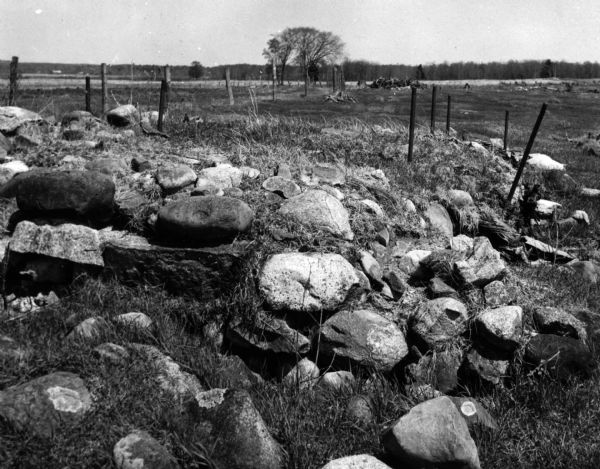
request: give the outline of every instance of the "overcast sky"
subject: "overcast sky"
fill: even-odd
[[[424,64],[434,62],[542,59],[581,61],[600,61],[600,0],[286,0],[0,0],[0,59],[5,60],[16,54],[22,62],[122,63],[187,65],[195,59],[208,66],[230,63],[263,63],[261,52],[270,35],[287,27],[309,26],[339,34],[346,44],[346,55],[352,59],[364,59],[385,63]]]

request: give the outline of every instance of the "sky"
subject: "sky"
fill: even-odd
[[[235,63],[264,63],[261,52],[270,36],[287,27],[308,26],[335,33],[346,43],[345,54],[349,59],[362,59],[382,63],[422,64],[461,61],[480,62],[537,59],[576,61],[600,61],[600,0],[235,0],[0,0],[0,60],[8,60],[15,55],[23,62],[98,63],[124,63],[186,65],[196,60],[207,66]]]

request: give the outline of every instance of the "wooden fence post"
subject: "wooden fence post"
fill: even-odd
[[[157,125],[158,130],[161,132],[163,131],[163,123],[165,115],[167,110],[168,96],[168,84],[166,78],[161,81],[160,95],[159,108],[159,113]]]
[[[106,107],[108,99],[107,81],[106,76],[107,68],[106,63],[101,63],[101,92],[102,96],[101,103],[101,107],[102,115],[104,116],[106,112]]]
[[[517,187],[527,161],[531,150],[545,113],[547,107],[547,103],[543,103],[542,107],[539,114],[531,134],[524,153],[519,165],[516,175],[508,195],[505,203],[506,207],[509,207],[512,199]]]
[[[345,86],[345,78],[344,74],[343,65],[340,65],[340,91],[345,92],[346,87]]]
[[[332,68],[332,73],[333,91],[332,89],[333,94],[335,94],[337,90],[338,86],[337,80],[338,82],[337,66],[334,65]]]
[[[446,126],[446,132],[449,136],[450,132],[451,116],[451,95],[448,95],[447,100],[447,107]]]
[[[228,91],[229,99],[229,103],[230,105],[234,105],[234,99],[230,78],[230,69],[228,66],[226,69],[226,87]]]
[[[274,102],[276,99],[276,60],[275,55],[273,55],[272,60],[272,84],[273,88],[272,93],[272,98]]]
[[[409,163],[412,162],[413,156],[414,132],[415,121],[416,109],[416,87],[411,87],[411,107],[410,111],[409,134],[409,142],[408,155],[407,159]]]
[[[436,107],[437,91],[437,87],[435,84],[432,89],[432,93],[431,112],[431,121],[430,128],[432,133],[436,132],[435,131],[435,121]]]
[[[504,151],[506,151],[508,147],[508,137],[509,117],[509,112],[507,109],[505,112],[505,123],[504,130],[503,147]]]
[[[18,84],[18,56],[13,56],[10,63],[9,74],[9,89],[8,106],[14,106],[16,101],[17,88]]]
[[[168,85],[169,84],[171,83],[171,69],[169,65],[165,65],[163,69],[164,79],[165,81],[166,79]]]
[[[90,76],[86,76],[85,79],[85,109],[87,112],[91,112],[91,83]]]

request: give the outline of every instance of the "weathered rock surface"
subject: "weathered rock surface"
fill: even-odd
[[[301,194],[301,190],[299,186],[291,180],[284,178],[280,176],[272,176],[264,181],[262,186],[265,190],[276,193],[286,199],[294,197]]]
[[[316,384],[320,374],[319,369],[316,364],[307,358],[304,358],[299,361],[295,367],[291,369],[283,379],[284,385],[302,390],[311,388]]]
[[[303,225],[325,231],[350,241],[354,239],[354,234],[351,229],[349,221],[349,214],[340,201],[326,192],[321,190],[313,189],[305,192],[284,202],[280,209],[280,213]]]
[[[406,369],[412,380],[418,384],[428,384],[442,393],[448,393],[454,390],[458,384],[458,372],[462,362],[462,350],[459,348],[449,348],[446,350],[425,355],[416,363],[409,365]]]
[[[456,207],[459,208],[472,205],[474,204],[473,200],[470,194],[463,190],[452,189],[448,191],[448,199],[451,204]]]
[[[104,245],[103,258],[106,276],[113,275],[122,282],[132,285],[143,283],[154,285],[161,285],[171,292],[207,300],[227,294],[238,282],[238,272],[247,254],[247,246],[241,243],[216,247],[194,248],[181,248],[152,245],[144,238],[130,235],[109,240]]]
[[[480,465],[477,448],[469,433],[467,424],[450,398],[443,396],[420,403],[398,420],[383,434],[382,441],[384,448],[394,457],[396,462],[403,464],[412,464],[418,467],[425,466],[452,466],[459,467],[463,466],[473,469],[480,469]]]
[[[364,454],[359,455],[347,456],[333,460],[327,463],[322,469],[392,469],[388,465],[382,462],[378,459],[370,455]]]
[[[530,339],[526,347],[525,354],[525,361],[533,366],[545,365],[547,369],[555,373],[561,378],[565,378],[573,374],[580,373],[585,376],[589,376],[596,366],[591,353],[588,347],[580,341],[576,339],[548,334],[539,334]]]
[[[196,185],[196,190],[204,190],[212,188],[224,190],[228,188],[237,187],[241,184],[243,173],[237,168],[229,164],[219,164],[219,165],[201,170],[198,174],[198,179]]]
[[[90,394],[81,378],[72,373],[64,372],[55,372],[21,384],[5,388],[0,393],[0,416],[8,421],[19,430],[27,430],[39,436],[50,438],[62,423],[74,424],[81,420],[91,408],[92,403]]]
[[[261,416],[255,407],[250,396],[246,391],[237,390],[214,389],[204,393],[200,400],[199,419],[210,425],[200,425],[198,429],[198,436],[205,446],[215,449],[210,457],[216,464],[219,469],[237,468],[242,469],[282,469],[284,465],[284,459],[282,450],[270,434],[266,425]]]
[[[516,299],[514,293],[508,290],[503,282],[499,280],[495,280],[486,285],[483,290],[486,304],[489,307],[493,307],[507,305],[511,303]]]
[[[162,240],[175,244],[186,244],[194,246],[212,246],[231,242],[236,236],[249,230],[255,214],[250,207],[241,200],[228,197],[204,196],[198,196],[168,204],[162,207],[158,213],[157,230]]]
[[[367,309],[341,311],[330,318],[322,326],[320,332],[320,353],[325,357],[338,359],[342,361],[348,360],[352,364],[373,368],[383,372],[388,372],[408,354],[408,348],[402,331],[392,322],[372,311]]]
[[[490,356],[482,355],[477,349],[471,349],[465,356],[463,367],[464,373],[470,378],[474,378],[485,384],[500,385],[507,376],[508,368],[509,364],[508,360],[504,360],[500,359],[495,356]]]
[[[95,172],[85,171],[63,171],[37,170],[25,173],[19,178],[16,196],[19,209],[28,212],[51,214],[72,215],[85,219],[92,223],[102,224],[108,222],[112,216],[113,210],[115,187],[111,179],[106,175]]]
[[[154,331],[154,323],[150,317],[143,313],[139,312],[130,312],[118,315],[114,317],[114,321],[118,324],[129,328],[134,331],[150,334]]]
[[[477,315],[474,321],[478,336],[489,345],[502,351],[512,352],[519,346],[523,330],[523,312],[521,306],[507,306],[503,307],[485,310]]]
[[[349,371],[332,371],[324,373],[318,383],[320,387],[327,389],[327,390],[337,392],[345,390],[350,390],[356,382],[354,375]]]
[[[425,213],[425,218],[429,221],[429,225],[434,229],[440,232],[449,240],[453,238],[453,226],[452,221],[446,209],[441,205],[437,203],[432,203],[427,209]]]
[[[0,109],[0,132],[7,134],[15,132],[18,128],[27,123],[33,123],[42,122],[43,118],[39,114],[19,107],[11,106],[2,106]]]
[[[9,251],[24,254],[36,254],[69,261],[80,264],[99,266],[104,266],[98,231],[83,225],[65,224],[54,227],[46,225],[40,226],[28,221],[22,221],[17,226],[14,232],[9,245]]]
[[[459,296],[457,291],[453,288],[446,284],[444,281],[437,277],[433,277],[430,281],[428,285],[428,290],[429,296],[433,299],[446,297],[447,298],[453,298],[458,299]]]
[[[259,288],[269,307],[274,310],[283,310],[295,312],[313,312],[323,310],[333,310],[342,305],[353,291],[360,288],[360,280],[353,266],[344,258],[338,254],[307,253],[292,252],[272,255],[263,266],[259,281]]]
[[[581,340],[585,342],[587,339],[585,324],[571,314],[558,308],[545,306],[535,308],[533,314],[533,318],[540,333],[547,334],[552,334],[562,336],[570,337]]]
[[[426,259],[432,252],[428,250],[411,250],[397,260],[395,264],[398,269],[410,277],[417,280],[422,279],[427,277],[427,271],[420,262]]]
[[[130,355],[126,348],[120,345],[118,345],[113,343],[108,342],[100,344],[93,349],[93,353],[98,357],[107,361],[115,365],[123,364],[129,359]]]
[[[136,430],[118,441],[113,448],[113,454],[116,465],[120,469],[174,469],[178,467],[176,461],[160,443],[146,432],[142,431]]]
[[[64,338],[71,341],[75,340],[86,341],[93,341],[100,337],[107,329],[108,323],[101,317],[96,316],[85,319],[81,322]]]
[[[382,270],[380,265],[374,257],[367,251],[361,251],[359,254],[360,258],[361,266],[363,270],[374,286],[381,287],[383,284],[383,275]]]
[[[158,383],[163,390],[169,393],[176,398],[182,400],[193,397],[200,403],[202,393],[205,391],[196,377],[191,374],[181,370],[180,366],[170,357],[164,354],[154,346],[143,344],[130,344],[131,348],[147,360],[151,361],[156,370]]]
[[[345,415],[347,419],[360,425],[368,425],[374,422],[375,418],[374,413],[374,404],[372,399],[368,396],[363,394],[359,394],[354,396],[349,400],[345,411]]]
[[[252,326],[236,323],[227,328],[225,335],[232,345],[247,351],[254,352],[269,352],[280,354],[302,355],[307,353],[310,348],[310,341],[302,334],[293,329],[282,319],[265,314],[260,314]]]
[[[573,256],[564,251],[555,248],[534,238],[528,236],[524,236],[524,244],[529,253],[534,257],[549,260],[558,263],[567,263],[575,260]]]
[[[125,105],[119,106],[107,112],[106,115],[107,122],[112,125],[118,127],[124,127],[129,125],[133,125],[140,122],[140,115],[136,107],[130,104]]]
[[[452,298],[439,298],[422,303],[415,314],[410,317],[409,326],[411,331],[426,348],[435,350],[448,344],[454,341],[467,330],[468,311],[464,304]]]
[[[180,164],[174,165],[167,165],[159,168],[156,175],[156,179],[161,188],[168,193],[172,193],[184,188],[195,183],[198,177],[192,168],[186,165]]]
[[[474,241],[473,249],[465,260],[455,262],[455,270],[461,281],[465,284],[471,284],[479,287],[483,287],[489,283],[502,277],[506,271],[506,263],[500,258],[500,253],[493,248],[489,240],[485,237],[476,237]]]

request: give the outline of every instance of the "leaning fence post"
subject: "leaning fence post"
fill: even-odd
[[[514,180],[506,200],[506,207],[510,206],[511,201],[517,187],[527,161],[534,142],[538,131],[544,116],[548,104],[544,103],[543,104],[531,134],[521,161]]]
[[[408,156],[407,158],[408,162],[412,162],[413,155],[414,133],[415,120],[416,108],[416,87],[411,87],[411,107],[410,111],[409,134],[409,141]]]
[[[168,99],[168,83],[166,79],[163,79],[161,82],[160,96],[159,105],[159,113],[157,125],[158,130],[162,132],[163,130],[163,122],[166,111]]]
[[[108,99],[108,95],[106,75],[107,69],[106,63],[102,63],[101,66],[101,105],[102,115],[104,116],[106,112],[106,107]]]
[[[504,130],[503,147],[504,151],[506,151],[508,147],[507,143],[508,141],[508,137],[509,117],[509,112],[507,109],[505,112],[505,123]]]
[[[228,66],[226,69],[226,87],[228,91],[229,99],[229,103],[230,105],[234,105],[234,98],[232,89],[231,85],[230,74],[230,69]]]
[[[451,95],[448,95],[447,100],[447,106],[446,125],[446,132],[449,136],[450,132],[451,116]]]
[[[431,125],[430,123],[431,132],[434,133],[435,131],[435,122],[436,106],[437,90],[437,86],[434,85],[432,89],[432,93],[431,112]]]
[[[9,90],[8,105],[11,106],[15,105],[16,99],[17,90],[18,74],[18,56],[13,56],[10,64],[9,73]]]
[[[86,76],[85,79],[85,109],[87,112],[91,112],[91,83],[90,76]]]

